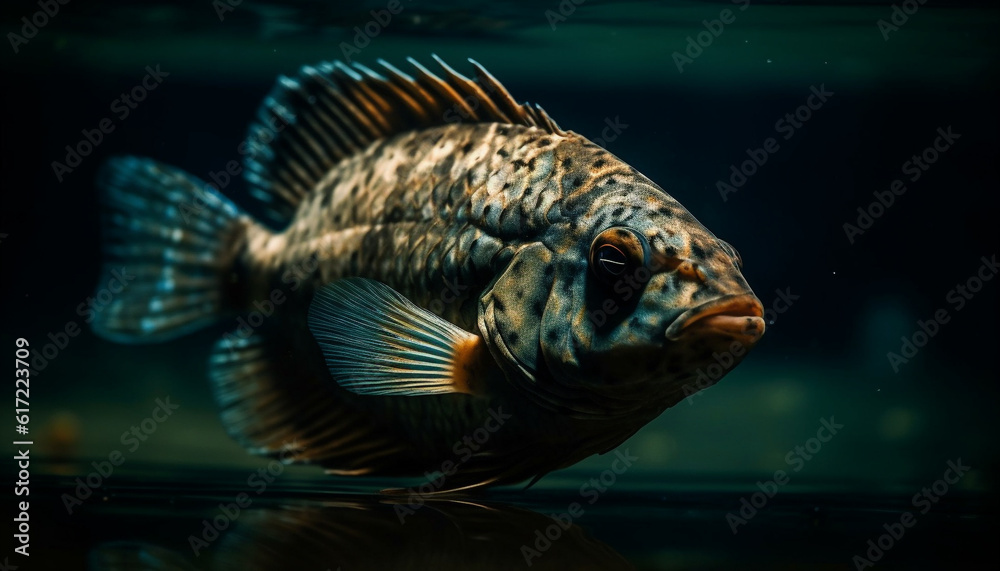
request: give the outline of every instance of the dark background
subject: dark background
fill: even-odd
[[[785,287],[801,297],[773,325],[746,361],[719,385],[666,413],[629,442],[642,459],[637,470],[660,478],[721,477],[742,486],[784,467],[784,454],[814,434],[820,419],[833,415],[847,427],[792,483],[817,483],[855,490],[912,492],[940,477],[946,462],[960,457],[974,468],[958,486],[969,492],[989,492],[997,480],[997,279],[990,282],[958,313],[944,297],[978,271],[981,257],[1000,253],[997,240],[998,12],[991,3],[927,3],[885,42],[875,23],[893,12],[888,3],[808,4],[755,2],[680,74],[670,56],[730,3],[585,3],[552,31],[544,13],[559,3],[404,3],[405,9],[356,59],[370,65],[381,56],[401,67],[410,54],[426,64],[434,52],[463,72],[465,56],[483,63],[520,100],[539,102],[560,125],[596,139],[614,117],[629,126],[607,148],[668,190],[711,230],[741,251],[746,278],[767,307]],[[100,257],[95,172],[108,157],[123,153],[153,157],[205,179],[235,157],[250,118],[279,73],[293,74],[300,65],[341,57],[340,46],[385,3],[291,3],[280,6],[245,2],[220,22],[208,3],[70,3],[17,54],[3,45],[0,247],[4,347],[25,336],[37,347],[69,321],[83,323],[75,307],[93,293]],[[81,458],[105,456],[128,426],[147,415],[155,398],[170,395],[183,406],[181,419],[136,454],[144,461],[172,465],[256,466],[221,430],[204,376],[209,346],[226,327],[160,346],[122,346],[99,340],[85,329],[32,382],[32,425],[39,442]],[[104,117],[114,117],[108,105],[157,64],[171,75],[143,102],[60,184],[50,166]],[[852,245],[842,229],[901,173],[902,164],[934,142],[937,129],[950,127],[962,137]],[[774,133],[774,122],[805,102],[813,85],[835,93],[772,157],[739,191],[722,201],[715,183]],[[896,374],[885,355],[941,307],[953,318]],[[19,0],[0,9],[5,34],[37,6]],[[247,205],[241,180],[225,193]],[[608,460],[594,457],[581,466],[603,469]]]

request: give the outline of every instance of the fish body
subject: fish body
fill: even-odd
[[[127,342],[167,340],[228,316],[248,316],[216,346],[209,369],[228,431],[252,452],[316,463],[337,474],[408,475],[439,473],[442,490],[534,479],[595,453],[608,452],[664,410],[704,386],[693,380],[716,352],[752,346],[763,332],[762,308],[739,271],[739,256],[658,186],[618,158],[578,134],[560,129],[539,106],[518,105],[492,76],[476,64],[477,80],[466,79],[441,61],[444,79],[414,62],[413,77],[383,62],[383,72],[338,63],[306,68],[295,79],[283,78],[263,106],[247,140],[246,180],[279,229],[256,220],[196,179],[148,159],[125,158],[112,161],[101,180],[109,213],[109,269],[128,263],[142,268],[142,283],[115,301],[94,324],[97,333]],[[193,216],[181,207],[195,196],[199,207]]]

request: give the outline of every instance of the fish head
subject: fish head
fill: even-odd
[[[647,406],[666,408],[717,381],[746,355],[764,333],[763,307],[741,273],[742,261],[735,249],[705,228],[678,202],[653,183],[631,170],[631,175],[616,175],[611,183],[593,181],[602,190],[566,207],[577,211],[563,241],[554,249],[554,275],[539,332],[540,352],[555,393],[587,394],[594,410],[618,406],[623,413]]]

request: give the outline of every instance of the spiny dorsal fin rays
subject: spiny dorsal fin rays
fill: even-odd
[[[562,130],[548,114],[539,104],[534,104],[534,108],[536,113],[536,118],[539,127],[550,132],[564,135],[568,132]]]
[[[466,97],[470,97],[479,102],[486,108],[487,115],[506,123],[510,122],[509,118],[496,104],[478,83],[460,74],[435,54],[431,56],[442,68],[451,81],[452,85],[463,92]],[[470,59],[469,61],[476,65],[474,61]]]
[[[566,134],[544,110],[539,104],[518,104],[502,84],[480,64],[470,58],[469,61],[477,71],[477,80],[485,84],[491,92],[497,95],[498,101],[504,103],[508,108],[508,113],[517,119],[508,122],[541,128],[553,134],[562,135]]]
[[[437,111],[435,100],[423,89],[417,83],[414,78],[384,60],[380,59],[376,62],[387,70],[389,74],[389,87],[397,91],[396,95],[406,102],[417,118],[416,125],[425,126],[432,122],[431,115]]]
[[[348,117],[344,117],[345,111],[348,116],[357,118],[358,128],[363,128],[367,133],[368,137],[380,138],[390,130],[389,124],[383,121],[381,125],[376,125],[375,121],[382,119],[381,114],[374,107],[370,100],[376,95],[359,89],[352,90],[353,100],[333,85],[327,89],[329,96],[334,98],[343,107],[343,111],[334,107],[337,118],[341,121],[347,121]],[[331,74],[335,70],[345,74],[356,82],[360,82],[364,78],[339,61],[332,65],[326,63],[320,68]],[[379,97],[385,109],[388,109],[388,103]],[[365,140],[364,137],[359,136],[359,140]]]
[[[526,119],[522,106],[518,104],[495,77],[479,63],[470,58],[469,60],[476,71],[477,79],[482,84],[492,93],[497,94],[497,103],[505,109],[505,113],[508,117],[512,118],[511,122],[516,123],[524,122]]]
[[[309,75],[311,79],[323,88],[318,94],[317,100],[306,101],[302,104],[315,106],[317,113],[322,114],[326,126],[335,130],[335,134],[348,149],[349,154],[357,151],[364,147],[371,138],[379,135],[365,119],[365,115],[357,105],[322,72],[329,74],[337,69],[330,66],[323,66],[319,69],[307,67],[303,69],[303,73]]]
[[[339,162],[381,139],[408,131],[458,123],[494,122],[536,127],[553,134],[565,134],[539,105],[518,104],[503,86],[477,62],[469,60],[476,73],[475,81],[464,76],[433,55],[443,71],[439,76],[411,58],[407,60],[413,69],[408,73],[383,60],[377,60],[380,73],[358,63],[329,62],[303,67],[295,77],[281,77],[259,110],[256,121],[250,128],[246,146],[245,175],[252,195],[263,201],[274,222],[283,226],[291,219],[298,205]]]
[[[419,104],[408,94],[404,91],[393,90],[389,79],[359,63],[356,62],[352,64],[356,69],[364,71],[367,79],[357,83],[357,85],[367,87],[376,98],[382,102],[382,112],[377,115],[387,126],[386,136],[387,135],[400,129],[401,118],[405,116],[402,112],[404,108],[412,111],[419,109]]]
[[[454,101],[456,106],[461,107],[464,116],[474,120],[478,120],[475,110],[471,107],[467,101],[446,82],[427,69],[411,57],[406,60],[419,71],[417,82],[423,87],[428,87],[437,94],[431,96],[442,101]]]

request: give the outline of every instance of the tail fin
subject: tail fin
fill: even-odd
[[[203,182],[179,170],[148,159],[121,157],[110,160],[98,177],[104,205],[105,263],[92,310],[92,328],[98,335],[114,341],[129,343],[157,342],[174,338],[206,326],[220,317],[223,309],[223,278],[231,267],[248,220],[234,205]]]

